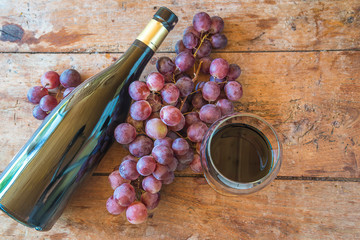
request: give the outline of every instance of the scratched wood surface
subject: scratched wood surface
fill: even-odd
[[[223,197],[211,189],[200,174],[194,174],[189,170],[177,174],[176,181],[164,189],[159,207],[151,213],[149,221],[145,224],[138,226],[128,224],[123,215],[116,217],[107,214],[104,205],[112,190],[107,185],[107,174],[113,170],[127,153],[120,145],[114,145],[83,188],[76,194],[55,227],[50,232],[40,233],[16,223],[1,212],[0,236],[6,239],[235,239],[358,239],[360,235],[358,210],[360,206],[359,184],[360,180],[359,158],[360,152],[360,4],[356,1],[271,1],[208,1],[197,3],[190,1],[148,1],[144,2],[106,1],[40,1],[19,2],[6,0],[0,2],[0,67],[0,168],[1,173],[11,159],[41,123],[30,115],[33,105],[27,102],[26,93],[29,87],[40,84],[39,78],[45,71],[52,70],[60,72],[71,67],[77,69],[85,79],[110,65],[131,43],[159,6],[164,5],[170,7],[180,18],[179,24],[167,38],[144,72],[142,78],[154,69],[155,58],[165,55],[174,56],[173,47],[195,12],[206,11],[213,15],[218,14],[226,20],[225,33],[230,40],[227,48],[212,55],[240,65],[243,71],[240,81],[244,88],[244,96],[236,105],[237,110],[255,113],[265,118],[279,131],[284,151],[283,164],[278,177],[273,184],[256,194],[234,198]]]
[[[215,194],[203,178],[185,177],[178,178],[170,185],[163,188],[161,204],[151,214],[147,222],[141,225],[132,225],[128,223],[124,215],[114,216],[107,214],[104,206],[107,198],[112,192],[105,176],[93,176],[87,183],[74,197],[62,216],[52,230],[48,232],[40,233],[28,228],[22,227],[4,215],[0,215],[3,230],[2,237],[6,239],[35,239],[39,238],[50,239],[265,239],[269,240],[286,239],[359,239],[360,235],[358,224],[360,217],[359,211],[353,211],[360,208],[359,184],[352,182],[325,182],[276,180],[267,188],[257,193],[239,198],[231,198]]]
[[[182,18],[177,27],[162,46],[161,51],[172,51],[174,45],[185,28],[191,23],[194,12],[206,10],[210,15],[220,15],[226,20],[225,32],[229,40],[229,44],[225,51],[309,50],[340,49],[353,49],[359,47],[360,37],[360,3],[356,0],[342,0],[322,1],[316,0],[300,1],[287,0],[281,1],[268,0],[252,1],[227,1],[219,0],[211,1],[175,0],[145,1],[110,0],[102,1],[84,0],[77,4],[70,0],[54,1],[18,1],[2,0],[0,4],[0,22],[2,26],[10,24],[15,25],[4,30],[12,35],[5,38],[15,42],[4,41],[0,43],[0,51],[7,52],[70,52],[109,52],[126,50],[130,43],[152,16],[155,10],[162,6],[168,6]]]

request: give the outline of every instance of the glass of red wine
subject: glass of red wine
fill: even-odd
[[[248,113],[235,113],[223,117],[215,122],[208,130],[201,145],[201,162],[206,179],[211,187],[218,192],[227,195],[237,195],[253,193],[263,188],[271,183],[279,172],[282,160],[282,149],[278,135],[273,127],[262,118],[256,115]]]

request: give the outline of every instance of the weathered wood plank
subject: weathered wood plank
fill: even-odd
[[[284,150],[284,160],[280,175],[296,176],[343,177],[359,178],[360,174],[359,164],[360,148],[360,73],[360,52],[311,52],[307,53],[253,53],[221,54],[213,55],[223,57],[234,63],[238,63],[243,69],[243,73],[239,80],[244,85],[244,97],[237,105],[238,109],[258,114],[273,124],[280,133]],[[2,54],[0,58],[0,65],[8,71],[0,71],[0,136],[0,171],[4,169],[11,159],[31,135],[40,123],[31,116],[32,105],[26,101],[26,93],[28,88],[39,83],[39,78],[43,72],[52,69],[60,72],[70,66],[79,70],[85,78],[99,71],[112,62],[112,58],[120,55],[98,54],[59,54],[53,55],[37,54],[33,55],[17,54]],[[126,152],[118,145],[113,147],[99,167],[97,171],[108,173],[115,167]],[[150,63],[144,72],[144,76],[155,68]]]
[[[173,184],[166,186],[162,192],[162,199],[157,209],[152,212],[147,222],[140,225],[132,225],[127,222],[124,214],[117,216],[112,216],[106,212],[105,205],[106,199],[112,192],[108,185],[106,177],[91,177],[86,184],[74,197],[62,216],[51,231],[40,233],[16,223],[4,214],[0,213],[2,236],[7,239],[126,239],[291,239],[359,239],[360,235],[360,229],[358,223],[360,219],[359,209],[360,203],[359,191],[360,187],[358,183],[344,182],[329,182],[285,181],[275,180],[272,184],[263,190],[252,195],[235,197],[226,197],[218,194],[209,187],[204,178],[176,178]]]
[[[91,52],[105,51],[110,52],[124,51],[149,21],[156,10],[161,6],[167,6],[179,16],[180,22],[161,47],[160,51],[173,51],[175,43],[180,37],[185,27],[191,24],[193,15],[197,12],[206,11],[211,15],[218,15],[224,18],[226,23],[225,32],[229,40],[229,44],[225,51],[309,50],[340,49],[351,49],[360,47],[360,5],[357,0],[311,1],[292,0],[280,1],[267,0],[263,1],[202,1],[196,4],[193,0],[177,1],[141,1],[134,2],[122,0],[110,1],[93,1],[89,0],[76,2],[70,0],[56,1],[19,1],[5,0],[0,2],[0,25],[3,31],[0,40],[0,51],[5,52],[23,51],[38,52],[66,52],[71,51],[80,52],[84,51]]]

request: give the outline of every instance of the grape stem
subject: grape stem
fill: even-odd
[[[141,129],[138,131],[139,133],[140,134],[148,135]]]
[[[191,92],[189,95],[193,94],[197,92],[201,91],[201,89],[198,89],[198,90]]]
[[[175,131],[175,133],[179,136],[184,139],[187,139],[179,133]]]
[[[194,112],[192,111],[190,112],[183,113],[184,116],[188,114]]]
[[[199,49],[206,38],[209,34],[208,32],[207,34],[205,34],[202,38],[201,36],[201,41],[198,47],[193,55],[195,58],[196,56],[196,55]]]
[[[186,96],[182,101],[182,102],[179,109],[181,111],[185,102],[186,101],[188,96]]]
[[[60,84],[57,94],[56,95],[57,100],[59,98],[59,94],[60,94],[63,88]]]
[[[223,82],[217,82],[218,85],[223,84],[225,84],[229,82],[227,80]]]
[[[173,73],[173,75],[172,80],[174,84],[176,83],[175,80],[175,73],[176,69]]]
[[[131,186],[132,184],[134,188],[136,193],[136,199],[139,200],[141,199],[141,196],[143,192],[141,188],[142,177],[140,177],[134,181],[131,182]]]
[[[195,71],[194,69],[194,75],[195,75],[192,81],[195,83],[197,81],[199,74],[200,68],[201,70],[201,66],[203,62],[204,61],[200,61],[196,72]],[[195,65],[194,66],[195,68]]]

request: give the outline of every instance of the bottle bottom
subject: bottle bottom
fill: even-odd
[[[16,221],[28,227],[33,228],[34,228],[39,231],[43,231],[43,229],[41,227],[35,226],[31,224],[29,224],[26,220],[21,218],[17,216],[17,214],[7,209],[4,205],[0,204],[0,209],[10,217]]]

